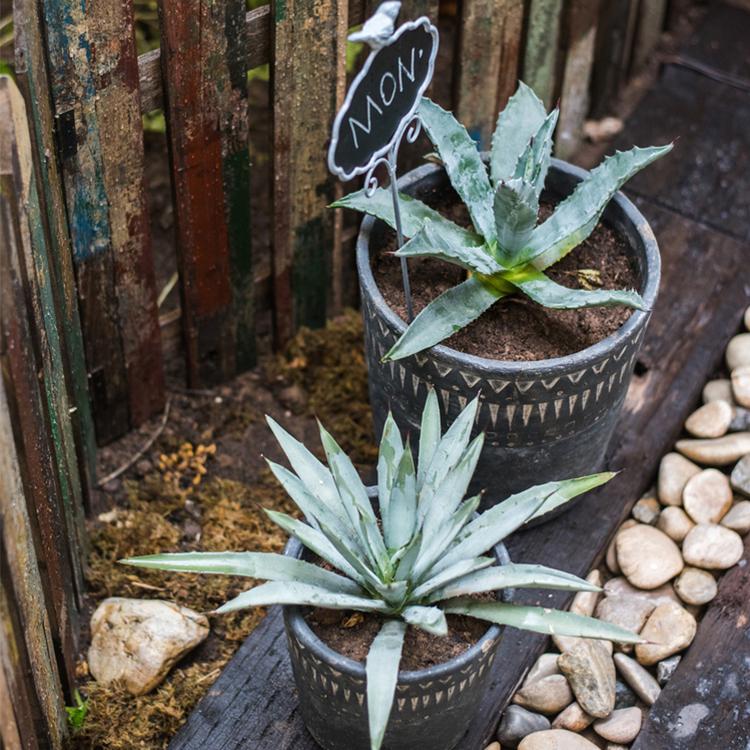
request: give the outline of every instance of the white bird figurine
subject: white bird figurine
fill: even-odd
[[[374,15],[365,22],[361,30],[348,36],[350,42],[365,42],[374,50],[380,49],[386,44],[394,32],[395,22],[400,10],[401,4],[400,0],[388,0],[379,5]]]

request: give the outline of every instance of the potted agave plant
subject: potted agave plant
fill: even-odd
[[[163,570],[238,575],[268,581],[241,594],[218,609],[218,614],[248,607],[282,604],[290,654],[303,717],[311,734],[325,750],[402,750],[429,747],[435,750],[453,749],[466,730],[485,687],[504,625],[535,631],[639,643],[640,637],[614,625],[571,613],[514,604],[508,592],[513,588],[530,587],[577,591],[598,589],[575,575],[537,565],[511,563],[501,541],[523,523],[610,479],[610,473],[544,484],[524,491],[478,516],[479,497],[464,498],[483,445],[483,434],[469,438],[479,403],[472,400],[442,436],[437,398],[432,391],[426,400],[416,458],[390,416],[386,419],[379,451],[376,488],[366,489],[352,463],[327,431],[319,429],[328,467],[276,423],[268,421],[294,471],[269,461],[270,467],[306,520],[271,511],[266,513],[292,537],[284,554],[242,552],[161,554],[128,559],[124,563]],[[359,612],[372,633],[364,663],[336,651],[316,627],[315,613],[323,609]],[[401,659],[433,656],[450,633],[455,618],[473,618],[481,627],[473,642],[464,644],[464,651],[430,667],[407,671],[400,669]],[[356,628],[335,627],[339,642],[360,638]],[[427,640],[410,638],[413,632],[429,634]]]
[[[599,470],[629,383],[659,283],[660,261],[656,241],[645,219],[618,190],[633,174],[671,150],[671,145],[618,152],[589,173],[550,157],[558,110],[549,114],[531,89],[522,83],[498,119],[490,154],[481,155],[464,127],[450,114],[425,97],[417,113],[442,165],[421,166],[399,181],[403,234],[410,239],[395,255],[410,260],[416,317],[408,326],[398,297],[403,298],[396,262],[387,256],[395,214],[388,191],[356,191],[334,204],[370,214],[362,223],[357,249],[371,400],[377,436],[382,432],[389,409],[400,427],[415,436],[429,388],[437,389],[445,417],[452,422],[469,399],[479,395],[481,403],[476,431],[485,430],[487,439],[474,484],[488,489],[487,504],[560,473],[581,474]],[[575,258],[563,259],[585,241],[587,254],[597,259],[605,270],[621,266],[636,289],[590,288],[602,274],[595,269],[556,270]],[[451,264],[448,285],[442,275],[446,264]],[[446,218],[463,213],[464,223]],[[528,334],[533,323],[537,338]]]

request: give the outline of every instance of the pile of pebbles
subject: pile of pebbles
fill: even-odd
[[[703,391],[703,405],[691,414],[684,424],[688,437],[661,459],[656,488],[634,504],[631,517],[619,527],[607,550],[604,566],[591,572],[587,580],[602,587],[601,593],[580,592],[574,599],[570,611],[611,622],[641,634],[649,642],[633,646],[586,639],[554,636],[551,640],[557,650],[542,654],[532,667],[501,718],[496,740],[485,750],[597,750],[625,750],[637,738],[646,713],[679,664],[681,653],[691,645],[704,607],[717,595],[717,576],[741,561],[744,549],[742,536],[750,531],[750,331],[734,337],[726,349],[726,364],[731,377],[708,382]],[[744,315],[745,327],[750,330],[750,307]]]

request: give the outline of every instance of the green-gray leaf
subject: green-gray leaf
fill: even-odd
[[[416,526],[416,477],[413,457],[410,446],[407,445],[400,460],[396,478],[391,493],[391,499],[389,507],[388,524],[384,529],[387,547],[392,550],[400,549],[410,542]]]
[[[441,424],[438,400],[435,388],[429,390],[423,411],[421,421],[419,440],[417,474],[417,492],[421,491],[425,476],[439,443],[441,435]]]
[[[405,608],[401,613],[402,618],[409,624],[431,634],[438,636],[446,636],[448,633],[448,623],[442,610],[436,607],[423,606],[419,605],[413,605]]]
[[[457,579],[462,578],[470,573],[489,567],[496,562],[495,558],[486,556],[470,559],[462,560],[426,581],[415,589],[413,593],[413,599],[418,600],[436,590]]]
[[[460,284],[448,290],[432,301],[421,311],[389,352],[384,356],[383,361],[396,360],[421,352],[449,337],[476,319],[495,302],[506,294],[474,276]]]
[[[533,137],[518,162],[514,175],[518,178],[522,178],[531,186],[535,203],[537,203],[543,188],[550,163],[553,141],[552,137],[559,115],[559,110],[555,109],[547,116],[537,132]]]
[[[403,450],[403,443],[400,432],[390,411],[389,412],[384,425],[380,443],[377,466],[378,486],[378,497],[380,509],[381,520],[384,528],[388,525],[389,506],[392,489],[397,473]]]
[[[538,203],[529,184],[519,178],[499,183],[495,193],[494,206],[498,242],[497,255],[504,267],[511,268],[516,265],[519,252],[526,246],[533,232],[537,219]]]
[[[150,555],[120,560],[119,562],[143,568],[181,572],[243,576],[272,581],[296,581],[321,587],[332,591],[357,595],[365,594],[362,588],[348,578],[305,561],[281,554],[254,552],[186,552]]]
[[[626,152],[618,152],[608,157],[585,178],[568,198],[558,205],[554,213],[542,224],[535,229],[524,257],[525,261],[533,261],[534,266],[542,270],[557,262],[589,236],[597,224],[606,205],[625,182],[646,166],[672,150],[672,144],[660,147],[634,148]]]
[[[556,283],[542,272],[527,267],[520,274],[512,276],[512,282],[525,294],[536,302],[546,307],[556,309],[576,309],[590,307],[605,307],[622,305],[642,310],[647,310],[646,304],[640,294],[632,290],[596,290],[572,289]]]
[[[332,592],[322,588],[304,583],[283,581],[266,583],[244,592],[215,610],[216,613],[221,614],[255,606],[270,606],[275,604],[309,606],[340,610],[387,613],[390,609],[384,601],[364,597]]]
[[[404,235],[409,238],[415,236],[427,221],[433,222],[441,235],[449,239],[451,243],[461,246],[481,246],[484,240],[475,233],[459,226],[444,217],[437,211],[411,196],[401,193],[398,197]],[[333,207],[346,207],[371,215],[387,223],[391,228],[395,228],[395,221],[391,191],[379,187],[369,199],[363,190],[349,194],[333,204]]]
[[[380,750],[384,738],[394,699],[404,639],[407,628],[406,623],[400,620],[388,620],[382,626],[369,649],[366,661],[366,682],[368,715],[371,750]]]
[[[492,275],[504,269],[489,255],[484,246],[466,246],[452,244],[449,237],[443,235],[434,227],[432,222],[426,222],[418,234],[408,241],[404,246],[394,253],[398,257],[427,257],[445,261],[451,263],[467,270],[480,273],[484,275]]]
[[[492,180],[495,185],[499,185],[501,181],[511,179],[514,174],[517,163],[532,136],[536,133],[544,121],[546,116],[544,104],[526,84],[519,82],[518,89],[499,116],[493,137],[490,163]]]
[[[495,227],[492,209],[492,190],[487,172],[479,154],[475,143],[466,130],[450,112],[446,111],[427,98],[422,98],[418,111],[426,133],[438,151],[452,185],[466,206],[476,229],[489,242],[495,240]]]
[[[546,634],[602,639],[625,643],[644,643],[643,639],[638,635],[618,626],[586,616],[539,607],[527,606],[495,602],[486,602],[473,599],[458,599],[446,603],[442,608],[447,614],[461,614],[485,620],[496,624],[514,627],[524,630]]]

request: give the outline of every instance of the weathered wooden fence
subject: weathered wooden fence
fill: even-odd
[[[283,345],[300,325],[318,325],[352,298],[354,219],[325,208],[344,189],[327,174],[325,152],[333,116],[343,99],[347,77],[344,38],[377,4],[358,0],[279,0],[247,12],[245,0],[158,0],[161,49],[137,56],[132,3],[99,0],[14,0],[16,83],[0,77],[0,363],[0,527],[3,543],[0,553],[0,730],[6,747],[58,747],[65,730],[63,704],[73,682],[84,544],[82,520],[94,474],[95,446],[117,437],[164,408],[164,361],[148,208],[142,115],[162,109],[166,119],[180,289],[180,319],[188,385],[211,385],[253,365],[256,354],[256,307],[272,308],[274,345]],[[549,104],[562,103],[557,152],[567,157],[578,147],[585,117],[604,114],[630,76],[647,62],[665,23],[667,0],[443,0],[404,0],[401,19],[427,14],[440,25],[443,43],[433,92],[443,105],[453,108],[479,142],[486,145],[498,112],[522,76]],[[270,207],[251,194],[250,146],[257,131],[248,103],[248,70],[270,62],[269,105],[272,117]],[[253,230],[260,211],[270,212],[270,251],[252,247]],[[254,292],[270,288],[270,301]]]

